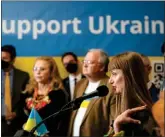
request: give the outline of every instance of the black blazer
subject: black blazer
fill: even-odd
[[[19,105],[20,95],[23,90],[25,90],[25,88],[27,84],[29,81],[29,75],[28,73],[23,71],[16,68],[14,68],[13,73],[13,82],[12,97],[12,111],[15,111],[17,114],[18,108],[19,110]]]
[[[69,96],[68,95],[68,100],[71,101],[70,89],[69,78],[70,77],[67,77],[62,80],[63,84],[64,87]],[[83,74],[81,79],[86,77],[84,76]]]

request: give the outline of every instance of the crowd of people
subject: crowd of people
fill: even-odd
[[[1,94],[2,98],[1,124],[2,130],[1,136],[14,136],[17,130],[22,129],[26,122],[33,107],[38,112],[42,119],[43,119],[58,111],[69,102],[77,98],[90,94],[100,86],[105,85],[109,91],[105,97],[95,97],[82,100],[76,110],[72,110],[47,120],[45,124],[49,132],[44,136],[109,136],[107,137],[116,136],[164,136],[164,92],[156,88],[149,78],[152,67],[149,58],[145,55],[134,52],[127,52],[121,53],[115,56],[109,62],[109,56],[101,49],[90,49],[85,56],[82,64],[75,53],[69,52],[64,53],[61,58],[61,62],[68,73],[68,77],[61,79],[56,62],[52,57],[46,56],[37,57],[34,64],[32,72],[33,72],[31,78],[28,73],[13,66],[16,58],[16,50],[14,46],[10,45],[4,45],[1,49],[1,53],[2,67],[1,71],[2,77],[2,83],[1,81],[2,90]],[[109,77],[106,72],[111,72]],[[161,112],[157,113],[160,108]]]

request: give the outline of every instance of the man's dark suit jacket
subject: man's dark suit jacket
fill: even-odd
[[[68,100],[69,101],[71,101],[70,88],[69,80],[69,76],[67,77],[65,79],[64,78],[62,82],[63,82],[64,87],[68,94],[69,95]],[[86,77],[84,76],[83,74],[81,79]]]
[[[19,102],[20,101],[20,97],[21,93],[25,88],[27,83],[28,83],[29,79],[29,75],[28,73],[23,71],[16,68],[14,68],[13,71],[13,78],[12,85],[13,83],[12,94],[12,112],[16,112],[16,116],[11,122],[10,126],[5,125],[5,124],[6,123],[4,118],[2,117],[3,119],[2,120],[4,123],[3,125],[2,123],[2,136],[5,135],[12,135],[17,129],[22,127],[22,122],[24,121],[21,121],[21,117],[23,112],[21,111]],[[12,133],[9,133],[10,132]]]
[[[152,82],[152,85],[149,90],[152,98],[152,100],[155,104],[156,100],[157,102],[159,98],[160,89],[156,88],[156,87]]]
[[[23,71],[16,68],[14,68],[13,77],[13,82],[12,97],[12,111],[13,111],[17,113],[18,109],[17,106],[20,99],[20,95],[23,90],[25,90],[26,86],[29,81],[29,75],[28,73]]]

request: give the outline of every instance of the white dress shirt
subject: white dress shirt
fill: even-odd
[[[79,106],[81,107],[79,108],[75,118],[74,120],[73,131],[73,135],[71,136],[80,136],[80,127],[82,123],[82,121],[86,112],[88,106],[84,107]],[[89,82],[89,83],[85,91],[85,94],[88,94],[96,90],[100,83],[100,81],[94,83],[93,82]],[[90,99],[86,101],[89,101],[88,104],[90,103]]]
[[[71,100],[73,100],[74,91],[75,87],[75,77],[76,79],[76,83],[81,80],[82,76],[82,74],[77,75],[76,77],[70,74],[69,77],[69,82],[70,90]]]

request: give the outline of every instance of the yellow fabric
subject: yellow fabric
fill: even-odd
[[[6,72],[5,75],[5,105],[6,115],[10,113],[11,113],[12,109],[11,100],[11,94],[10,83],[10,79],[9,72]]]
[[[114,129],[111,127],[107,134],[103,136],[106,137],[124,137],[125,132],[123,131],[121,131],[115,134]]]
[[[24,123],[23,129],[26,131],[30,132],[36,125],[36,120],[31,118],[29,119],[28,120],[25,124]],[[37,131],[35,131],[34,134],[37,135],[38,135]]]
[[[24,130],[29,131],[31,131],[33,127],[34,128],[36,126],[36,122],[35,119],[28,119],[28,120],[25,125],[24,128]]]
[[[81,104],[81,106],[79,107],[87,108],[90,102],[89,100],[84,100]]]
[[[125,132],[123,131],[121,131],[113,135],[113,137],[124,137]]]

